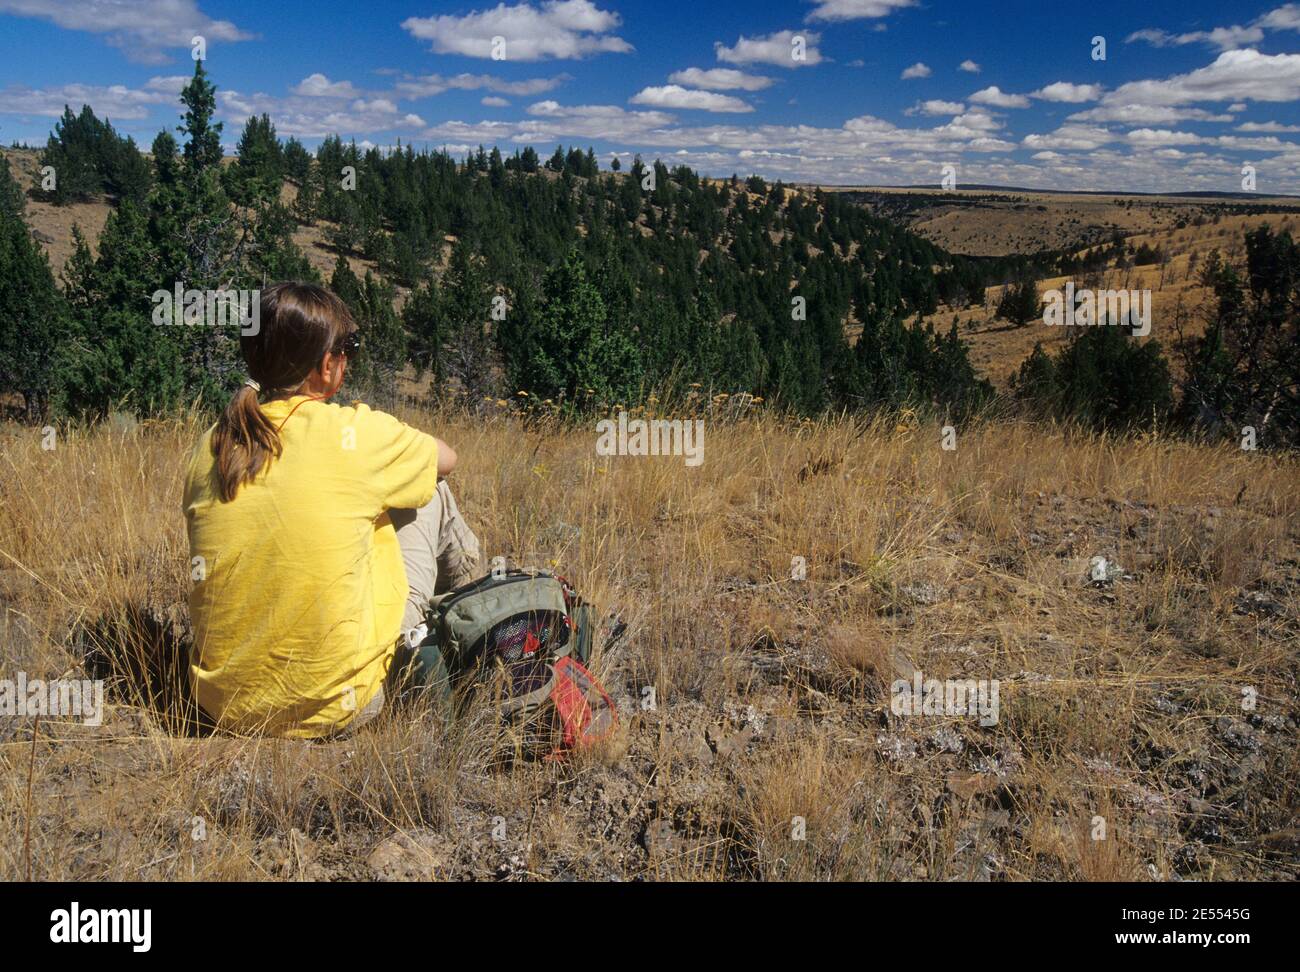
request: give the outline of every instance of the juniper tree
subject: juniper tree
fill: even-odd
[[[507,374],[519,390],[570,403],[584,400],[589,387],[597,400],[610,401],[629,397],[640,385],[642,378],[640,356],[628,333],[607,327],[607,312],[599,291],[590,281],[582,256],[574,247],[563,261],[548,271],[542,283],[540,300],[535,307],[517,308],[498,331]]]
[[[180,98],[187,109],[183,117],[184,124],[177,129],[186,136],[183,157],[192,174],[200,173],[220,166],[222,157],[220,136],[223,126],[221,122],[213,122],[212,118],[215,111],[215,87],[209,79],[201,60],[196,60],[194,75],[182,90]]]
[[[283,152],[276,137],[275,127],[265,113],[260,116],[249,117],[238,142],[236,163],[225,170],[225,184],[230,198],[239,205],[250,206],[277,200],[286,173]]]
[[[312,156],[296,137],[291,137],[284,143],[283,154],[284,174],[300,186],[304,184],[308,177],[312,162]]]
[[[1030,278],[1011,285],[1006,288],[999,302],[996,313],[998,317],[1018,327],[1023,327],[1035,319],[1041,312],[1040,301],[1035,282]]]
[[[23,219],[24,201],[20,188],[11,174],[8,160],[0,155],[0,390],[22,394],[24,415],[29,421],[44,420],[48,414],[51,400],[57,393],[56,356],[58,347],[67,340],[67,309],[54,281],[46,256],[31,236]]]
[[[55,184],[43,197],[59,206],[75,201],[87,201],[104,192],[115,202],[123,199],[142,200],[148,191],[150,180],[149,166],[132,138],[119,136],[107,119],[99,120],[88,104],[75,116],[65,104],[64,113],[57,122],[40,157],[40,165],[51,169]]]
[[[395,296],[391,285],[374,277],[368,269],[363,279],[358,279],[345,258],[339,254],[329,286],[348,306],[358,327],[362,345],[360,354],[349,362],[348,382],[351,387],[379,394],[386,404],[395,401],[397,375],[407,360],[406,337],[393,305]]]
[[[497,360],[495,351],[494,330],[498,323],[493,320],[493,300],[497,298],[496,306],[504,313],[496,315],[503,321],[509,318],[510,310],[505,297],[495,293],[479,262],[461,240],[452,249],[450,261],[441,285],[437,328],[442,340],[442,367],[436,378],[441,382],[451,380],[468,400],[476,402],[496,387]]]
[[[1018,399],[1032,407],[1035,417],[1072,419],[1093,428],[1117,430],[1152,426],[1166,419],[1174,403],[1170,371],[1158,341],[1140,342],[1119,326],[1102,325],[1080,329],[1054,358],[1046,354],[1039,345],[1023,363],[1011,383]]]
[[[186,399],[190,376],[183,367],[186,329],[154,325],[151,294],[164,287],[159,272],[159,251],[151,235],[147,214],[127,200],[108,219],[99,239],[99,256],[93,259],[86,242],[79,233],[74,236],[74,252],[64,273],[72,318],[71,339],[61,348],[62,394],[59,404],[70,413],[94,418],[107,415],[110,410],[121,409],[147,414],[175,409]]]
[[[1213,253],[1201,269],[1201,281],[1212,289],[1215,299],[1207,308],[1204,336],[1188,343],[1184,356],[1185,383],[1180,412],[1187,423],[1218,429],[1236,437],[1244,426],[1254,427],[1260,440],[1272,445],[1300,445],[1300,249],[1287,230],[1276,234],[1269,226],[1261,226],[1246,233],[1246,255],[1243,267],[1232,266]]]
[[[445,339],[440,293],[436,284],[431,281],[414,289],[403,306],[401,318],[407,337],[410,363],[415,367],[418,377],[430,371],[435,390],[440,388],[443,380],[443,363],[442,346]]]

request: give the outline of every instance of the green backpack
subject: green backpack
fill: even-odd
[[[486,575],[440,596],[430,608],[427,620],[428,637],[414,649],[426,666],[430,649],[437,650],[453,684],[472,678],[490,682],[504,715],[544,735],[559,735],[553,755],[585,747],[607,736],[618,725],[615,705],[588,667],[597,619],[593,607],[576,594],[566,580],[550,572],[513,569]]]

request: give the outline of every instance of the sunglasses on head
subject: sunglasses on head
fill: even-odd
[[[358,331],[353,331],[346,335],[334,348],[334,353],[343,355],[347,357],[354,357],[360,349],[361,345],[361,340]]]

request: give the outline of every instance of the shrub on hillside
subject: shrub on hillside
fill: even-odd
[[[1095,429],[1119,430],[1153,426],[1167,416],[1173,404],[1173,389],[1168,364],[1157,341],[1138,342],[1124,327],[1101,325],[1080,329],[1060,353],[1052,358],[1038,344],[1012,380],[1014,394],[1038,418],[1073,419]]]
[[[1027,279],[1006,288],[998,304],[996,316],[1009,322],[1018,327],[1023,327],[1037,318],[1041,311],[1039,297],[1036,284],[1032,279]]]
[[[1231,266],[1213,252],[1201,270],[1201,281],[1212,289],[1216,300],[1205,310],[1206,328],[1202,337],[1186,344],[1185,363],[1186,378],[1181,413],[1187,423],[1237,436],[1246,425],[1255,428],[1261,444],[1300,445],[1300,298],[1300,249],[1287,230],[1276,234],[1266,225],[1247,233],[1245,266]]]
[[[119,136],[108,121],[97,118],[89,106],[85,105],[77,116],[66,106],[40,157],[40,166],[53,168],[54,188],[41,192],[47,200],[59,205],[89,200],[105,192],[116,200],[130,199],[137,202],[143,199],[150,186],[149,166],[132,138]]]

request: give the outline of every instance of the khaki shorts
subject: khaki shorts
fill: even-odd
[[[462,518],[455,500],[445,480],[440,480],[432,501],[418,509],[395,509],[388,511],[401,549],[409,590],[402,626],[402,637],[423,622],[430,603],[435,596],[475,578],[481,570],[481,556],[478,538]],[[382,684],[373,698],[335,737],[345,735],[374,718],[382,711],[386,697]]]

